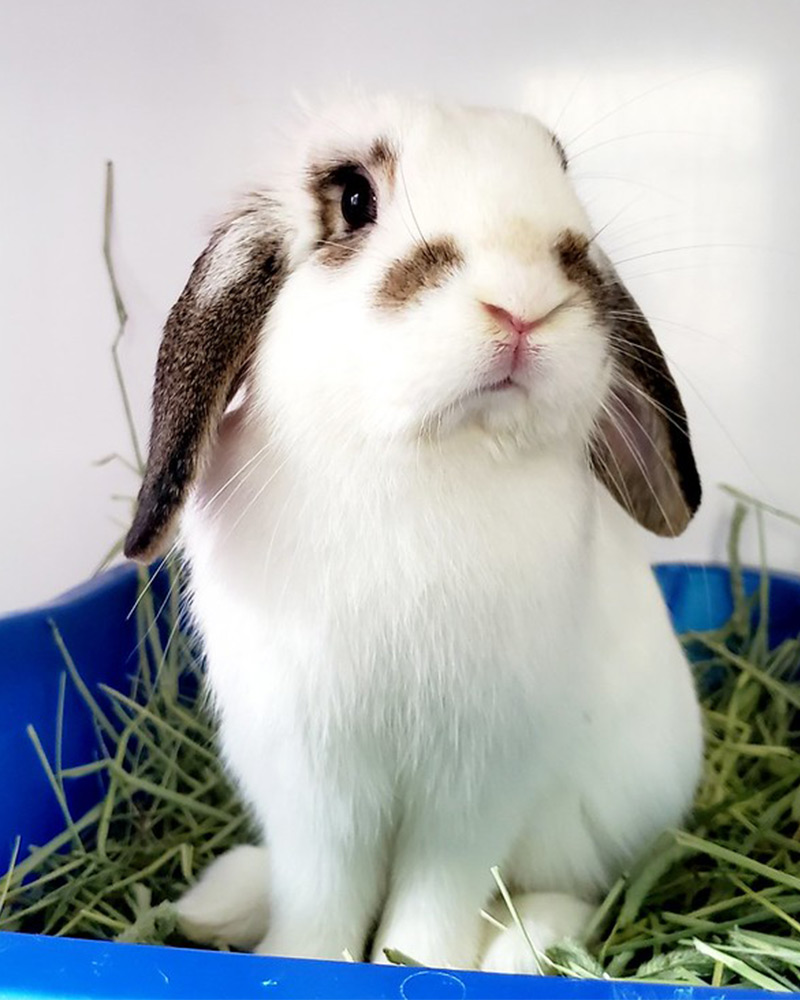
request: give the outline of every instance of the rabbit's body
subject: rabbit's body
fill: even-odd
[[[561,891],[591,900],[650,839],[685,813],[696,781],[700,736],[693,686],[632,524],[575,457],[556,453],[500,462],[477,434],[407,453],[385,456],[387,474],[381,476],[375,456],[351,455],[345,476],[302,475],[288,456],[272,453],[251,414],[228,417],[217,453],[185,522],[195,613],[203,631],[225,757],[266,832],[272,853],[272,933],[263,948],[282,954],[338,957],[345,947],[358,956],[382,907],[386,915],[376,942],[437,964],[473,964],[479,952],[480,912],[491,894],[493,864],[516,890]],[[208,501],[256,453],[263,461],[227,502],[224,519]]]
[[[387,945],[433,964],[513,969],[531,963],[521,934],[488,930],[478,914],[492,901],[494,864],[517,895],[522,919],[540,946],[583,928],[592,900],[661,829],[679,822],[690,803],[700,762],[700,722],[691,679],[630,517],[662,535],[679,533],[701,499],[682,403],[651,330],[597,245],[553,135],[527,116],[382,99],[333,111],[315,124],[283,186],[253,199],[216,231],[169,318],[158,361],[149,465],[126,551],[141,558],[159,550],[188,499],[180,532],[191,568],[192,611],[204,638],[224,756],[262,826],[268,853],[239,851],[211,869],[180,903],[185,925],[241,944],[266,928],[260,951],[323,957],[381,955]],[[243,406],[222,418],[239,385],[246,389]],[[266,904],[254,918],[260,884]]]

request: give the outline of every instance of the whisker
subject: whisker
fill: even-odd
[[[663,517],[665,522],[674,534],[674,528],[671,521],[664,508],[648,474],[646,467],[637,448],[626,431],[613,413],[606,411],[616,431],[628,449],[631,456],[638,468],[644,482],[650,491]],[[630,411],[628,407],[625,407],[648,438],[652,445],[652,440],[636,418]],[[617,397],[616,401],[622,403]]]
[[[635,392],[641,397],[657,412],[678,431],[683,435],[687,435],[687,430],[683,420],[683,415],[678,412],[673,410],[656,400],[647,392],[634,382],[627,380],[623,380],[623,384],[629,389]]]
[[[599,173],[576,173],[572,175],[577,182],[586,181],[590,182],[599,180],[619,183],[637,187],[651,194],[656,194],[660,197],[681,206],[685,209],[690,208],[689,203],[686,199],[678,197],[673,193],[637,178]]]
[[[606,453],[613,462],[616,470],[617,475],[615,476],[604,456],[598,452],[591,453],[590,463],[599,462],[611,481],[614,482],[627,502],[628,507],[632,510],[633,506],[632,499],[628,490],[623,471],[615,454],[611,449],[607,449]],[[616,428],[616,418],[605,402],[601,401],[600,405],[602,411]]]
[[[680,214],[673,212],[655,216],[645,217],[636,217],[614,228],[613,232],[615,237],[640,232],[645,233],[634,242],[650,241],[662,237],[671,237],[677,235],[676,231],[659,231],[654,228],[656,223],[674,223],[676,219],[680,220]],[[616,214],[615,219],[624,212],[638,203],[645,197],[644,193],[640,193]],[[632,239],[626,244],[622,244],[617,250],[624,249],[629,245],[635,245]],[[609,249],[609,257],[613,260],[614,253]],[[681,230],[691,232],[692,230],[684,226]]]
[[[620,396],[614,396],[615,402],[623,407],[633,421],[638,427],[649,443],[653,451],[661,463],[675,490],[680,494],[680,487],[671,466],[661,452],[653,438],[634,412]],[[654,488],[646,470],[646,467],[637,449],[632,446],[621,425],[617,424],[616,429],[621,434],[658,506],[661,513],[670,530],[674,534],[674,527],[661,502],[657,492]],[[621,383],[628,388],[634,388],[629,381],[621,377]]]
[[[556,133],[559,125],[563,118],[586,79],[586,74],[583,74],[572,89],[566,101],[554,122],[552,126],[552,132]]]
[[[621,209],[590,236],[588,242],[591,244],[605,231],[617,221],[623,215],[642,199],[643,195],[640,194]]]
[[[665,88],[674,86],[679,83],[683,83],[700,75],[710,72],[710,70],[704,68],[659,83],[628,99],[613,109],[607,112],[569,140],[571,144],[609,119],[633,104]]]
[[[266,458],[266,454],[261,454],[252,466],[225,498],[223,501],[212,513],[213,518],[217,521],[219,521],[224,510],[237,494],[246,484],[252,476],[261,466]]]
[[[694,395],[717,426],[755,481],[759,483],[763,490],[767,492],[767,484],[738,445],[726,426],[708,402],[693,380],[686,372],[687,371],[664,351],[663,356],[667,359],[671,367],[680,373],[682,379],[692,391]],[[635,349],[637,353],[627,355],[643,364],[645,362],[637,356],[640,350],[655,356],[659,356],[659,351],[647,348],[638,344]],[[627,347],[631,346],[627,341],[615,341],[617,350],[620,343]]]
[[[179,547],[179,541],[176,539],[162,558],[156,569],[151,576],[149,573],[147,583],[140,590],[132,606],[125,617],[127,622],[136,611],[141,602],[153,586],[155,580],[161,572],[164,567],[175,555]]]
[[[664,358],[677,368],[680,368],[671,357],[667,357],[666,353],[657,348],[652,348],[640,343],[635,344],[621,335],[611,331],[608,335],[610,341],[616,346],[630,348],[633,353],[628,355],[637,361],[641,353],[660,360]],[[624,319],[640,319],[640,316],[634,314],[630,316],[624,316],[618,317]]]
[[[135,646],[135,651],[140,651],[150,636],[157,627],[160,619],[174,593],[176,588],[180,586],[180,578],[177,573],[171,582],[166,595],[158,608],[154,613],[152,620],[143,634],[139,637]],[[153,574],[145,588],[143,588],[136,602],[136,607],[152,585],[152,581],[157,574]],[[170,557],[169,553],[163,560],[158,569],[162,568]],[[162,653],[162,663],[157,665],[157,670],[162,666],[166,653],[166,648]],[[135,606],[128,616],[134,612]],[[170,551],[176,547],[175,544]]]
[[[420,226],[417,218],[410,198],[402,162],[402,160],[399,165],[399,171],[405,198],[413,223],[417,230],[422,245],[427,253],[430,257],[434,256],[430,246],[427,241]]]
[[[631,382],[630,387],[634,388],[648,399],[652,406],[667,419],[671,419],[676,427],[680,426],[674,419],[675,417],[679,422],[683,416],[679,411],[674,410],[662,403],[656,400],[643,390]],[[630,358],[661,377],[663,371],[658,367],[640,358],[635,351],[626,351],[617,345],[614,351],[623,357]]]
[[[203,505],[201,510],[205,511],[211,506],[227,487],[231,485],[233,481],[242,475],[246,469],[254,463],[270,446],[271,442],[268,442],[257,450],[255,454],[249,459],[234,473],[229,478]]]
[[[228,530],[225,536],[222,540],[222,544],[228,541],[233,533],[244,518],[249,512],[275,478],[289,461],[288,455],[272,472],[247,503]]]
[[[329,239],[321,239],[315,244],[319,247],[330,247],[347,252],[348,256],[352,257],[362,249],[360,246],[355,246],[348,244],[342,243]]]
[[[571,161],[608,144],[638,138],[644,136],[660,135],[665,136],[686,135],[706,139],[708,138],[707,134],[688,130],[654,130],[643,130],[638,132],[615,136],[602,140],[575,153],[570,155]]]
[[[614,262],[615,266],[619,266],[642,259],[667,254],[699,250],[734,249],[740,249],[779,253],[788,256],[796,256],[794,252],[776,247],[771,247],[753,244],[731,242],[727,243],[702,243],[656,249],[621,259]]]

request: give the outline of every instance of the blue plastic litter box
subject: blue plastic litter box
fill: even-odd
[[[524,998],[646,1000],[737,1000],[775,995],[753,990],[640,985],[623,982],[565,980],[296,960],[139,945],[128,945],[0,932],[0,997],[72,998],[232,1000],[236,998],[408,998]],[[137,583],[134,567],[125,566],[106,573],[47,606],[0,619],[0,763],[3,775],[0,819],[0,867],[4,869],[17,834],[22,838],[22,858],[29,843],[44,843],[63,829],[60,812],[25,730],[33,723],[51,755],[61,661],[48,620],[55,621],[90,690],[101,682],[122,688],[131,672],[136,641],[135,622],[127,617],[135,599]],[[730,617],[730,576],[723,566],[661,565],[655,569],[678,631],[714,628]],[[771,579],[770,637],[775,643],[800,632],[800,579],[775,573]],[[90,759],[94,738],[91,722],[76,694],[68,690],[62,747],[65,767]],[[97,784],[76,782],[70,802],[77,816],[96,802]],[[758,573],[747,572],[744,581],[750,592],[757,587]]]

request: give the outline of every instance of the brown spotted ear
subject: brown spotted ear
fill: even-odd
[[[701,486],[691,446],[686,414],[677,388],[653,333],[637,304],[611,268],[600,272],[602,285],[598,290],[598,303],[609,324],[614,373],[611,391],[592,440],[590,458],[594,472],[615,498],[642,526],[659,535],[676,536],[686,528],[701,500]]]
[[[208,246],[195,263],[188,283],[168,316],[158,356],[152,402],[152,424],[148,460],[134,518],[123,547],[127,557],[146,562],[157,556],[165,544],[211,444],[224,410],[242,382],[256,343],[257,334],[276,295],[285,271],[285,256],[275,220],[274,207],[267,196],[254,196],[247,206],[215,231]]]

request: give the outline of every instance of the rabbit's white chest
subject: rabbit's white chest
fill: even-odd
[[[470,490],[438,480],[438,494],[397,498],[297,491],[274,476],[268,497],[258,484],[231,496],[225,519],[216,518],[202,492],[187,515],[183,529],[192,570],[193,606],[205,640],[210,687],[220,715],[220,741],[229,766],[270,837],[295,839],[299,830],[323,827],[334,843],[390,844],[410,824],[420,836],[445,837],[452,828],[475,831],[484,867],[511,854],[515,842],[530,845],[514,862],[528,884],[589,891],[603,883],[632,850],[682,814],[695,784],[701,734],[692,685],[650,571],[631,537],[629,521],[577,466],[555,460],[550,468],[507,467],[485,481],[469,469]],[[212,497],[231,472],[221,465],[203,488]]]
[[[188,535],[195,605],[204,633],[212,689],[221,712],[223,742],[237,772],[250,767],[255,745],[259,756],[303,752],[331,782],[372,771],[390,798],[404,783],[434,789],[456,782],[471,786],[517,766],[521,755],[569,744],[569,732],[590,692],[578,677],[585,666],[581,655],[590,553],[581,530],[592,511],[577,483],[552,482],[571,470],[551,469],[552,501],[523,474],[466,496],[456,488],[425,509],[401,502],[373,508],[344,502],[336,509],[298,505],[292,520],[281,522],[281,495],[261,507],[262,523],[243,497],[241,530],[223,538],[200,513],[193,514]]]

